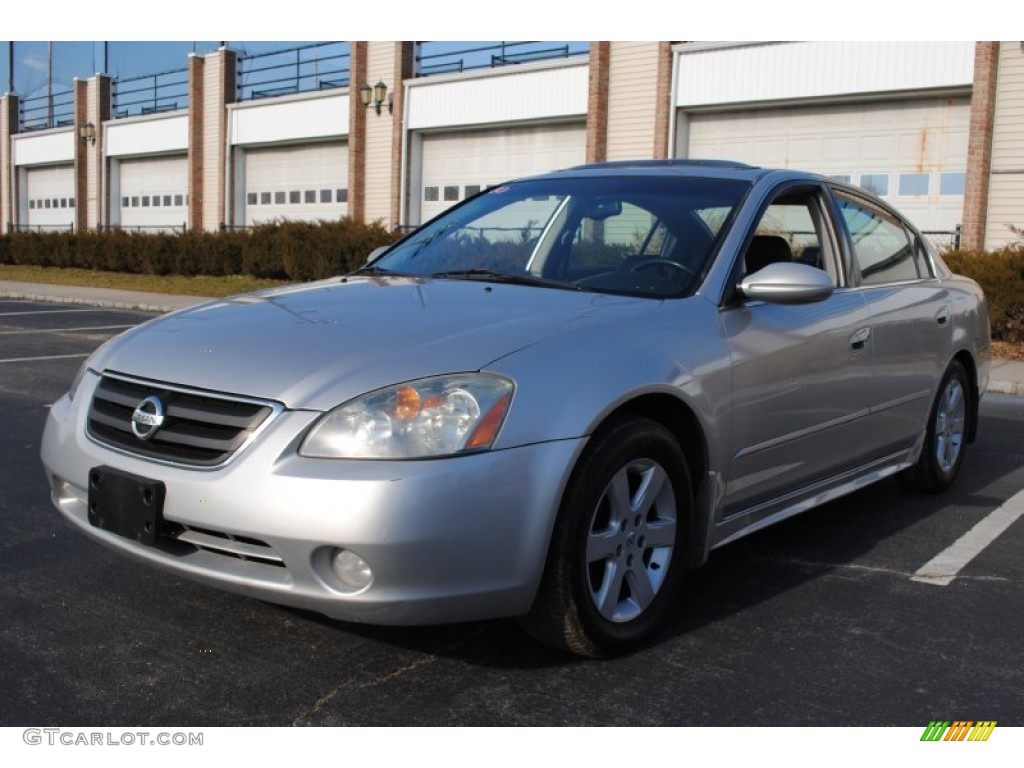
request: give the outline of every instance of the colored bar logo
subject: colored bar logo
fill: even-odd
[[[930,721],[921,737],[920,741],[987,741],[997,724],[997,721],[953,721]]]

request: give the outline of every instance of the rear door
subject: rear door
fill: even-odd
[[[917,235],[896,215],[871,201],[844,190],[835,190],[834,196],[851,253],[854,276],[871,316],[872,380],[868,390],[870,414],[869,422],[874,454],[883,456],[909,447],[923,430],[937,384],[948,361],[951,347],[952,301],[950,294],[933,275],[930,261]]]

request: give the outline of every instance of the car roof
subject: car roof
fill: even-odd
[[[732,179],[754,182],[778,170],[756,167],[733,161],[709,159],[688,159],[644,160],[640,159],[586,164],[531,177],[535,179],[551,179],[571,177],[587,177],[617,175],[628,176],[644,175],[649,176],[681,176]],[[793,175],[794,178],[820,178],[812,174],[795,171],[783,171]]]

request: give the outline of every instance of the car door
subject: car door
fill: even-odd
[[[898,216],[872,201],[844,190],[834,190],[834,198],[840,214],[840,226],[848,237],[855,276],[871,317],[872,379],[869,389],[870,431],[875,443],[873,450],[880,457],[908,448],[921,435],[933,398],[935,389],[949,359],[952,327],[952,297],[933,275],[930,261],[918,238]]]
[[[720,316],[732,363],[731,459],[725,480],[725,516],[745,511],[756,516],[758,505],[813,484],[863,461],[870,447],[863,433],[868,410],[865,390],[871,377],[870,318],[862,292],[848,288],[824,189],[801,187],[780,192],[765,209],[734,272],[736,282],[773,261],[798,261],[830,272],[835,288],[830,298],[815,303],[789,305],[739,299],[727,300]]]

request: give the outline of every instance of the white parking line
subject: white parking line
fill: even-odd
[[[912,578],[913,581],[944,586],[952,582],[957,576],[960,570],[964,567],[1011,525],[1024,514],[1024,491],[1020,491],[980,521],[953,544],[919,569]]]
[[[66,313],[97,312],[110,312],[110,309],[100,308],[74,308],[72,309],[38,310],[17,312],[10,312],[0,313],[0,317],[5,317],[27,315]]]
[[[50,360],[76,358],[85,358],[92,354],[92,352],[87,352],[87,353],[32,357],[0,359],[0,364],[7,363],[28,362],[33,361]]]
[[[0,335],[30,334],[33,333],[54,333],[67,332],[90,331],[118,329],[124,329],[134,327],[138,324],[126,324],[122,325],[114,325],[72,328],[52,328],[30,329],[24,329],[4,331],[0,331]]]

